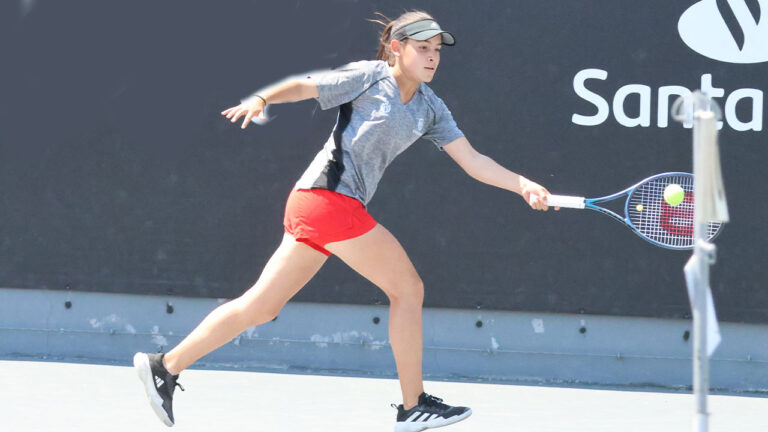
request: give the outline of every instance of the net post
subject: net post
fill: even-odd
[[[707,250],[706,231],[707,223],[704,219],[705,208],[708,204],[704,198],[707,178],[711,173],[707,172],[707,165],[706,156],[709,152],[708,148],[715,145],[717,132],[716,127],[716,118],[713,111],[699,109],[694,112],[693,145],[694,181],[694,236],[695,240],[694,257],[698,261],[699,281],[694,288],[693,305],[694,340],[693,348],[694,354],[693,376],[696,410],[694,432],[707,432],[709,415],[707,400],[709,389],[709,360],[707,342],[707,287],[709,283],[709,262]]]
[[[708,223],[715,220],[728,221],[727,210],[722,182],[717,144],[717,119],[723,117],[717,104],[698,90],[690,96],[678,98],[673,107],[673,118],[686,124],[693,124],[694,217],[694,245],[693,254],[685,270],[691,304],[693,320],[693,392],[695,404],[695,412],[692,425],[694,432],[709,432],[709,415],[707,401],[710,386],[709,355],[718,343],[713,339],[708,341],[710,334],[717,330],[716,320],[712,316],[715,329],[709,328],[709,314],[714,315],[714,306],[710,305],[709,266],[714,263],[715,246],[707,241]],[[714,346],[707,346],[712,341]]]

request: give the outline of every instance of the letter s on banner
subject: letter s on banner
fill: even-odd
[[[578,96],[594,105],[597,109],[597,113],[592,116],[587,116],[576,114],[572,114],[572,122],[579,125],[586,126],[593,126],[598,125],[606,121],[610,112],[608,102],[599,95],[589,90],[585,86],[586,79],[595,79],[606,80],[608,75],[606,71],[598,69],[586,69],[579,72],[574,76],[573,85],[575,91]]]

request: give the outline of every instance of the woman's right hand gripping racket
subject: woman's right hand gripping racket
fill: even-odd
[[[551,206],[595,210],[607,215],[623,223],[644,239],[655,245],[666,248],[680,250],[693,248],[694,240],[694,208],[693,175],[689,173],[671,172],[654,175],[620,192],[599,198],[588,198],[572,196],[552,195],[547,196],[547,204]],[[678,204],[673,206],[665,200],[664,191],[669,185],[679,185],[684,193],[682,201]],[[623,217],[598,204],[621,198],[626,195]],[[708,241],[719,233],[722,224],[718,222],[709,222],[707,230]]]

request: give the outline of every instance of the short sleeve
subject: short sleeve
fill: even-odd
[[[435,115],[433,123],[422,137],[431,140],[439,149],[455,140],[464,136],[463,132],[459,128],[454,120],[451,112],[442,100],[435,96],[434,101]]]
[[[348,64],[338,69],[316,73],[311,76],[318,89],[318,101],[322,110],[338,106],[353,100],[375,83],[388,75],[387,63],[380,61],[361,61]]]

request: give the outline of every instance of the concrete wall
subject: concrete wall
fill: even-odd
[[[567,385],[607,385],[685,389],[691,385],[691,321],[562,314],[438,309],[424,310],[424,374],[429,379],[439,379]],[[128,364],[135,351],[155,352],[166,351],[178,343],[220,300],[54,291],[0,289],[0,358],[35,358]],[[275,321],[248,330],[226,345],[200,360],[194,367],[223,368],[300,373],[330,373],[395,377],[395,369],[387,334],[388,310],[383,306],[339,305],[304,303],[289,303]],[[711,385],[716,392],[742,392],[763,394],[768,391],[768,329],[765,325],[722,324],[723,341],[711,360]]]

